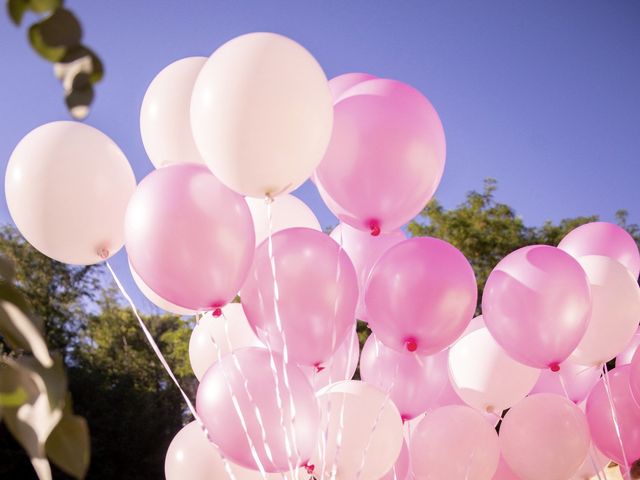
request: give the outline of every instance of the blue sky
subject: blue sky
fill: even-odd
[[[640,2],[636,0],[539,0],[527,2],[508,0],[463,1],[279,0],[153,1],[131,0],[87,1],[67,0],[66,4],[78,14],[84,26],[86,43],[97,51],[106,64],[107,74],[99,86],[89,123],[111,136],[127,154],[139,182],[152,168],[142,146],[138,125],[140,104],[149,81],[166,65],[185,56],[208,55],[229,38],[252,31],[274,31],[291,37],[306,46],[322,64],[329,77],[355,70],[406,81],[421,90],[439,111],[447,137],[448,154],[444,177],[436,196],[449,208],[461,202],[468,190],[481,188],[483,177],[499,179],[498,199],[512,205],[529,225],[579,215],[597,214],[610,221],[619,207],[629,210],[630,220],[640,223]],[[48,63],[39,59],[28,47],[24,26],[18,30],[2,13],[0,23],[0,160],[4,168],[14,146],[26,133],[42,123],[68,118],[62,100],[61,88]],[[311,185],[305,185],[296,193],[312,207],[324,225],[336,223]],[[122,254],[114,261],[127,286],[132,286]],[[11,221],[4,200],[0,208],[0,222]]]

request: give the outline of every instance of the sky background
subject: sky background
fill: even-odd
[[[271,31],[287,35],[304,45],[319,60],[329,78],[347,72],[359,71],[404,81],[423,91],[439,112],[447,135],[447,164],[436,197],[448,208],[461,203],[469,190],[482,188],[483,178],[492,177],[499,181],[498,200],[512,205],[528,225],[580,215],[599,214],[603,220],[613,220],[616,209],[628,209],[631,222],[640,222],[640,0],[540,0],[520,3],[510,0],[461,1],[441,0],[321,0],[234,0],[196,1],[66,0],[83,23],[86,44],[97,51],[107,70],[87,122],[111,136],[127,155],[139,181],[153,169],[143,149],[139,131],[139,110],[147,85],[164,66],[185,56],[210,55],[222,42],[251,31]],[[27,17],[21,28],[16,28],[2,11],[0,18],[0,160],[4,169],[14,147],[31,129],[50,121],[68,119],[59,82],[53,77],[52,66],[33,53],[26,39],[26,27],[35,16]],[[310,205],[324,226],[337,224],[309,182],[294,193]],[[122,251],[113,262],[120,277],[146,310],[150,305],[136,293]],[[0,222],[11,222],[5,201],[0,202]]]

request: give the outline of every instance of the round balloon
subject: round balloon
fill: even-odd
[[[339,100],[334,98],[334,111],[335,119],[331,141],[323,160],[317,169],[315,179],[321,194],[330,208],[336,204],[339,210],[334,212],[341,221],[376,235],[381,231],[394,231],[418,214],[434,194],[443,173],[445,160],[445,140],[443,128],[437,113],[429,101],[419,92],[410,86],[398,81],[386,79],[373,79],[353,85]]]
[[[635,334],[623,350],[616,357],[616,365],[619,366],[631,363],[631,361],[634,355],[639,348],[640,344],[640,327],[638,327]]]
[[[114,255],[124,244],[123,222],[127,205],[136,187],[134,174],[123,152],[108,136],[94,128],[82,123],[67,121],[57,121],[40,126],[26,135],[15,148],[8,162],[5,179],[5,195],[10,214],[19,231],[32,246],[50,258],[68,264],[88,265],[100,262]]]
[[[270,230],[272,235],[279,231],[290,228],[297,227],[303,227],[313,229],[318,231],[322,231],[321,227],[312,210],[301,200],[289,194],[285,194],[276,198],[271,204],[271,226],[269,220],[268,205],[265,199],[259,199],[248,197],[244,200],[246,200],[250,210],[254,225],[257,246],[268,238]]]
[[[362,380],[371,384],[383,391],[389,393],[391,399],[398,408],[404,421],[412,419],[429,409],[433,409],[447,382],[447,352],[442,352],[429,356],[423,356],[404,351],[397,351],[383,345],[372,333],[367,340],[363,349],[360,364],[360,373]]]
[[[320,417],[320,413],[313,389],[302,371],[290,362],[283,369],[283,358],[275,352],[272,364],[270,353],[265,349],[249,347],[237,350],[224,357],[208,369],[198,388],[196,402],[196,409],[208,431],[211,439],[226,457],[239,465],[259,471],[260,464],[268,472],[288,471],[292,467],[306,465],[316,445]]]
[[[500,444],[503,457],[514,473],[524,480],[565,480],[572,477],[578,470],[587,456],[590,444],[589,426],[582,411],[568,399],[554,394],[545,394],[530,395],[509,410],[503,419],[500,430]]]
[[[401,450],[397,460],[392,469],[388,471],[385,475],[379,478],[378,480],[406,480],[409,472],[410,462],[409,453],[406,441],[403,441]]]
[[[576,228],[570,232],[563,238],[558,247],[576,258],[588,255],[600,255],[609,257],[622,263],[629,271],[634,278],[638,279],[640,272],[640,254],[637,244],[631,235],[621,227],[607,222],[591,222]]]
[[[378,339],[386,345],[400,351],[405,350],[423,355],[437,353],[455,341],[465,329],[473,316],[477,299],[477,287],[474,273],[469,263],[462,253],[447,242],[429,237],[416,237],[404,241],[390,248],[377,262],[370,273],[365,293],[365,303],[370,327]]]
[[[264,347],[251,328],[240,304],[232,303],[222,308],[222,315],[216,317],[210,312],[203,315],[191,334],[189,345],[189,356],[191,367],[197,379],[201,380],[210,366],[224,356],[232,351],[246,347]]]
[[[337,103],[342,97],[346,93],[353,87],[365,81],[375,79],[375,76],[365,73],[346,73],[333,78],[328,83],[334,103]]]
[[[207,480],[213,478],[228,478],[224,463],[216,447],[207,439],[206,435],[197,422],[193,421],[181,429],[171,442],[165,458],[165,474],[166,480]]]
[[[166,311],[179,315],[195,315],[197,311],[186,309],[167,301],[158,295],[149,288],[135,271],[129,261],[129,268],[133,279],[136,285],[144,296],[146,298],[157,307]]]
[[[355,308],[358,292],[355,271],[346,253],[326,234],[306,228],[293,228],[280,231],[272,237],[275,278],[273,274],[268,242],[264,242],[257,248],[254,262],[240,294],[244,310],[251,325],[263,342],[277,351],[284,351],[285,344],[289,358],[298,364],[321,367],[329,360],[341,342],[355,326]],[[274,284],[277,284],[278,296],[276,300]]]
[[[177,164],[153,171],[139,185],[128,206],[125,221],[126,248],[131,264],[146,285],[167,301],[184,308],[195,310],[208,310],[223,306],[234,298],[246,277],[254,254],[255,242],[251,215],[244,199],[221,184],[204,165]]]
[[[637,282],[620,263],[610,258],[602,256],[588,255],[577,259],[587,274],[592,294],[592,310],[586,333],[570,357],[573,362],[586,365],[599,366],[614,358],[631,340],[638,327],[640,316],[640,287]]]
[[[196,145],[213,173],[227,186],[244,195],[262,198],[268,195],[272,197],[295,189],[309,178],[323,157],[331,136],[333,117],[332,99],[324,72],[312,55],[299,44],[283,36],[272,33],[258,32],[236,37],[218,48],[205,63],[194,85],[191,106],[191,124]]]
[[[174,62],[167,66],[153,79],[146,92],[142,104],[140,114],[140,130],[144,147],[151,161],[156,168],[175,163],[204,163],[193,139],[190,122],[190,113],[191,97],[194,84],[199,73],[208,57],[187,57]]]
[[[516,250],[500,261],[490,274],[485,286],[482,302],[483,317],[487,327],[496,340],[514,360],[533,367],[558,369],[560,364],[573,352],[586,332],[591,312],[591,292],[586,273],[577,261],[560,249],[543,245],[533,245]]]
[[[610,462],[610,459],[600,452],[598,449],[591,445],[589,452],[583,463],[575,474],[571,478],[571,480],[590,480],[594,477],[600,478],[599,474],[603,472]]]
[[[635,400],[640,408],[640,350],[634,356],[630,365],[629,377],[630,383],[631,392]]]
[[[453,405],[439,408],[427,414],[412,434],[410,445],[411,464],[412,472],[417,480],[447,479],[452,480],[491,480],[497,469],[500,457],[499,441],[495,429],[484,419],[480,413],[469,407]]]
[[[481,328],[459,339],[450,349],[448,358],[449,374],[454,388],[459,396],[469,405],[481,411],[500,414],[504,410],[515,404],[527,395],[535,385],[540,375],[540,370],[520,363],[509,356],[497,343],[486,328]]]
[[[583,402],[587,397],[592,389],[601,377],[602,371],[600,367],[579,365],[570,361],[566,361],[560,364],[560,368],[556,373],[548,369],[542,371],[536,384],[531,391],[531,393],[551,393],[567,397],[576,404]]]
[[[493,480],[521,480],[521,478],[515,475],[503,458],[501,457],[498,467],[492,479]]]

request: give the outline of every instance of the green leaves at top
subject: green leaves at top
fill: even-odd
[[[8,0],[7,5],[7,9],[10,17],[14,24],[19,26],[26,11],[30,10],[37,13],[44,13],[52,11],[62,7],[63,3],[63,0]]]
[[[82,30],[80,24],[73,13],[63,8],[59,8],[43,20],[32,25],[29,29],[28,34],[30,42],[35,51],[44,58],[52,62],[57,62],[62,60],[66,54],[68,48],[77,46],[82,38]]]

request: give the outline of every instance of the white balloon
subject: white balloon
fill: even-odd
[[[402,420],[397,409],[384,392],[370,385],[360,381],[346,381],[333,384],[317,393],[323,415],[321,432],[327,431],[327,443],[320,439],[317,451],[310,463],[315,465],[315,473],[318,478],[331,478],[330,472],[335,470],[337,479],[356,479],[362,464],[361,479],[373,479],[381,477],[393,467],[401,451],[403,440]],[[338,451],[338,438],[340,438],[340,447]]]
[[[271,204],[271,225],[272,234],[288,228],[301,227],[322,231],[320,224],[313,212],[303,201],[292,195],[285,194],[277,197]],[[262,199],[248,197],[245,198],[250,210],[254,225],[257,246],[269,237],[269,223],[267,203]]]
[[[60,121],[42,125],[26,135],[15,148],[8,163],[5,180],[5,193],[10,213],[18,229],[29,243],[42,253],[56,260],[70,264],[88,265],[97,263],[117,253],[124,243],[124,217],[127,204],[136,187],[134,174],[123,152],[108,136],[94,128],[78,122]]]
[[[133,279],[142,294],[151,302],[158,307],[164,310],[181,316],[188,315],[195,315],[196,311],[183,308],[164,299],[155,293],[151,288],[147,286],[134,269],[129,261],[129,268]]]
[[[210,311],[203,316],[192,332],[189,344],[189,356],[191,365],[196,377],[201,380],[208,368],[220,358],[228,353],[239,348],[253,346],[260,347],[264,346],[250,327],[241,305],[237,303],[231,303],[222,308],[223,315],[215,318]]]
[[[469,405],[483,412],[495,412],[499,414],[502,410],[510,407],[527,395],[535,385],[540,375],[540,370],[520,363],[510,357],[498,344],[493,338],[487,328],[483,327],[468,334],[460,339],[450,348],[449,357],[449,371],[451,382],[457,394]]]
[[[147,89],[142,104],[140,114],[140,131],[145,150],[151,161],[156,168],[175,163],[205,163],[195,144],[190,124],[190,109],[192,90],[197,77],[208,57],[187,57],[174,62],[164,68],[152,81]]]
[[[191,105],[191,124],[196,145],[214,175],[232,189],[244,195],[263,198],[268,194],[274,196],[291,191],[308,179],[322,159],[331,137],[333,118],[333,102],[325,74],[313,56],[299,44],[281,35],[261,32],[239,36],[224,44],[214,52],[205,64],[195,83]]]

